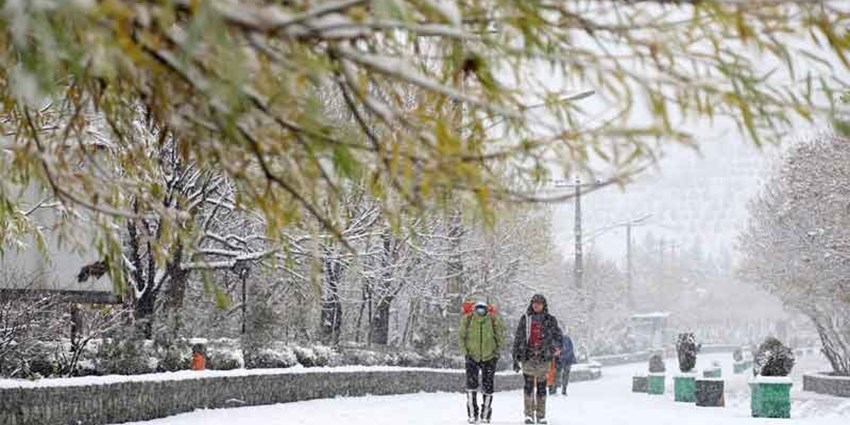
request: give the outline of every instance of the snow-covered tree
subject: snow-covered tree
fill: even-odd
[[[745,257],[741,267],[742,275],[780,297],[786,304],[802,312],[812,320],[820,336],[823,346],[823,352],[836,372],[850,374],[850,297],[850,282],[847,277],[850,272],[850,188],[847,183],[850,179],[850,140],[832,135],[825,135],[795,145],[777,173],[764,187],[761,193],[751,202],[749,225],[740,238],[741,249]]]
[[[104,259],[83,268],[77,278],[81,282],[110,272],[114,283],[120,288],[133,308],[135,320],[143,326],[145,336],[150,338],[157,310],[176,310],[182,306],[190,276],[193,272],[231,269],[246,263],[256,262],[273,254],[277,250],[266,246],[263,219],[237,206],[237,195],[230,179],[223,173],[186,159],[168,130],[155,127],[140,116],[131,124],[135,129],[123,136],[133,140],[132,153],[122,144],[105,143],[96,154],[82,153],[83,168],[98,176],[99,186],[111,188],[132,207],[132,213],[119,217],[108,214],[91,215],[91,219],[104,221],[117,237],[102,239],[121,244],[114,250],[106,249]],[[136,155],[136,151],[144,152],[151,167],[140,168],[150,172],[133,176],[134,168],[127,163]],[[130,187],[124,187],[129,180],[135,181]]]

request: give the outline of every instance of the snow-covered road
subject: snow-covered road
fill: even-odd
[[[726,382],[726,408],[706,408],[672,401],[671,383],[668,377],[667,393],[661,397],[630,393],[633,373],[645,371],[645,363],[603,368],[602,380],[571,384],[568,397],[558,396],[549,397],[548,415],[551,424],[612,425],[635,424],[668,425],[782,424],[845,425],[850,423],[850,400],[802,392],[801,372],[825,368],[823,360],[815,356],[802,357],[796,370],[791,420],[752,419],[749,413],[749,394],[745,376],[732,374],[731,354],[725,353],[699,356],[697,370],[705,368],[714,360],[721,361]],[[465,424],[464,396],[459,393],[419,393],[403,395],[327,399],[275,405],[215,410],[203,410],[151,421],[133,423],[137,425],[282,425],[319,424],[352,425],[420,425]],[[521,391],[499,392],[494,399],[493,424],[515,424],[521,423],[522,400]],[[667,359],[668,376],[676,369],[675,360]]]

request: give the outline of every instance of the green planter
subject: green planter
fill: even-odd
[[[722,369],[720,368],[713,368],[711,369],[705,369],[703,372],[703,377],[706,378],[721,378],[722,376]]]
[[[696,402],[695,389],[695,376],[691,375],[674,376],[674,399],[678,402]]]
[[[665,388],[665,374],[658,374],[650,373],[647,377],[647,393],[653,395],[660,395],[664,394]]]
[[[733,365],[733,372],[736,374],[741,374],[752,368],[752,362],[750,361],[743,361],[741,362],[735,362]]]
[[[775,418],[790,418],[790,389],[792,385],[790,378],[784,377],[757,377],[755,381],[750,382],[751,396],[751,407],[752,417]]]

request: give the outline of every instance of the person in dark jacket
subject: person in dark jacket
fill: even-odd
[[[531,424],[535,423],[546,424],[546,375],[551,361],[560,355],[562,344],[562,335],[556,319],[548,313],[548,307],[545,297],[541,294],[535,294],[532,298],[526,313],[520,319],[515,333],[513,351],[514,371],[522,371],[525,380],[524,391],[524,404],[525,424]]]
[[[562,395],[567,395],[567,387],[569,383],[571,366],[576,363],[576,358],[575,356],[573,342],[567,333],[564,331],[561,353],[559,360],[559,365],[558,376],[555,380],[560,382]],[[550,393],[556,392],[557,384],[551,389]]]

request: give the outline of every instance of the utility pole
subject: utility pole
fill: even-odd
[[[581,204],[582,186],[591,188],[600,186],[596,183],[582,184],[577,176],[574,184],[556,182],[555,187],[574,187],[575,205],[574,230],[575,242],[574,267],[574,282],[577,293],[577,302],[579,310],[578,319],[578,338],[586,343],[588,335],[587,330],[587,323],[590,313],[585,311],[586,305],[584,297],[583,278],[584,278],[583,257],[583,239],[581,214]]]
[[[628,222],[626,225],[626,244],[627,266],[627,288],[628,306],[630,311],[633,311],[635,306],[633,292],[633,277],[632,254],[631,234],[632,228],[632,222]]]
[[[581,184],[579,178],[576,178],[575,185],[575,216],[574,223],[575,245],[574,281],[577,289],[581,292],[583,285],[583,261],[582,238],[581,207]]]
[[[581,183],[580,179],[577,177],[574,184],[564,183],[556,181],[555,187],[574,187],[575,216],[574,221],[575,251],[574,258],[574,280],[576,288],[580,291],[583,287],[583,278],[584,274],[583,265],[583,244],[581,200],[582,192],[583,187],[593,188],[599,185],[596,183]]]

